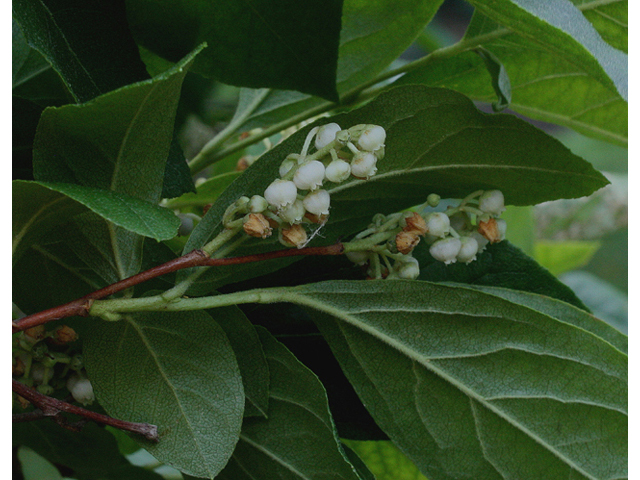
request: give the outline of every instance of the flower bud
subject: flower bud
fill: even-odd
[[[471,227],[471,221],[468,214],[465,212],[457,212],[449,217],[450,223],[450,227],[456,231],[461,232],[467,230]]]
[[[301,248],[306,243],[307,239],[307,234],[304,228],[299,224],[295,224],[288,228],[283,228],[279,230],[279,239],[280,243],[286,246],[291,247],[291,246]]]
[[[505,210],[504,201],[504,196],[502,192],[498,190],[490,190],[484,192],[479,198],[479,209],[486,213],[496,216],[500,215]]]
[[[468,263],[476,259],[476,255],[478,251],[478,244],[475,238],[468,236],[462,236],[460,239],[461,243],[461,247],[459,252],[457,256],[457,261]]]
[[[371,152],[375,151],[384,146],[384,144],[386,137],[386,133],[383,127],[376,125],[367,125],[365,130],[361,134],[358,140],[357,144],[362,150]]]
[[[427,198],[427,203],[432,207],[436,207],[439,205],[441,198],[439,195],[432,193]]]
[[[292,204],[297,199],[297,188],[294,182],[286,180],[277,179],[268,186],[264,193],[264,197],[270,205],[279,208]]]
[[[426,220],[428,232],[431,235],[438,237],[444,238],[448,234],[450,226],[450,220],[448,216],[444,213],[440,212],[436,212],[429,214]]]
[[[40,363],[33,363],[30,370],[30,375],[33,380],[36,384],[45,384],[49,382],[53,376],[54,372],[52,368],[48,368],[44,365]]]
[[[249,211],[252,213],[262,213],[267,209],[269,204],[265,198],[259,195],[255,195],[251,197],[249,204]]]
[[[45,325],[37,325],[39,326],[32,327],[25,330],[24,333],[25,339],[29,341],[30,343],[34,343],[44,338],[45,334]]]
[[[254,237],[263,239],[269,237],[272,233],[272,229],[267,219],[264,215],[260,213],[255,214],[251,213],[246,215],[243,222],[243,228],[247,235]]]
[[[345,254],[349,260],[357,265],[364,265],[369,261],[370,257],[370,253],[366,251],[352,251]]]
[[[280,177],[284,177],[291,169],[297,165],[297,161],[294,159],[290,158],[286,158],[281,164],[279,168],[279,173]]]
[[[399,253],[406,254],[410,253],[420,241],[420,237],[416,234],[411,232],[402,231],[396,235],[395,244],[397,249]]]
[[[315,140],[315,146],[318,150],[324,147],[335,140],[337,133],[341,131],[340,126],[336,123],[329,123],[319,128]]]
[[[377,161],[376,157],[372,154],[368,152],[361,152],[353,156],[351,163],[351,174],[355,177],[361,179],[368,179],[372,176],[374,176],[377,171],[376,163]]]
[[[325,171],[325,178],[330,181],[336,183],[340,183],[348,179],[351,173],[351,167],[349,163],[343,160],[333,160],[326,168]]]
[[[330,201],[330,197],[329,193],[325,190],[317,190],[308,194],[307,194],[303,200],[303,204],[305,209],[310,213],[316,215],[325,215],[329,213]]]
[[[461,248],[461,243],[460,239],[453,237],[449,237],[447,238],[438,240],[430,247],[429,251],[433,258],[446,264],[455,263]]]
[[[406,217],[401,220],[401,226],[403,226],[403,231],[410,233],[413,233],[417,235],[423,235],[427,233],[427,225],[424,219],[419,213],[413,212],[410,216]],[[402,225],[404,222],[404,226]]]
[[[504,239],[506,231],[506,222],[502,219],[491,218],[487,221],[483,221],[479,222],[478,228],[478,232],[486,238],[489,242],[494,243],[499,242]]]
[[[180,225],[178,231],[178,236],[186,236],[190,234],[194,227],[194,220],[191,216],[187,214],[180,213],[177,215],[180,220]]]
[[[419,262],[415,258],[411,257],[405,257],[403,262],[396,262],[394,265],[394,270],[398,277],[402,279],[409,279],[413,280],[417,279],[420,273]]]
[[[56,329],[52,338],[53,342],[59,345],[67,344],[74,341],[78,339],[77,333],[70,327],[66,325],[63,325]]]
[[[90,381],[86,378],[77,374],[73,374],[68,378],[66,386],[75,400],[85,406],[91,404],[95,399],[93,388]]]
[[[303,218],[305,214],[305,207],[302,201],[297,198],[294,203],[283,208],[279,211],[278,216],[284,221],[291,224],[297,223],[301,223]]]
[[[293,176],[293,181],[298,189],[302,190],[314,190],[322,185],[325,174],[325,168],[322,162],[315,160],[313,160],[300,166]]]

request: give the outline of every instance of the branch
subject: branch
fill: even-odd
[[[222,266],[254,262],[291,256],[312,255],[341,255],[344,251],[344,246],[340,243],[324,247],[310,247],[299,249],[289,249],[244,256],[216,259],[211,258],[201,250],[196,250],[168,262],[152,268],[93,292],[80,298],[59,306],[26,316],[13,323],[13,332],[19,332],[55,320],[72,316],[87,316],[94,300],[101,299],[165,274],[188,268],[202,266]]]
[[[116,428],[141,435],[151,441],[157,442],[159,439],[157,430],[157,426],[146,423],[139,423],[129,422],[113,418],[106,415],[100,414],[42,394],[12,378],[12,387],[13,391],[33,404],[41,413],[36,411],[14,416],[13,422],[36,420],[45,417],[52,417],[60,423],[59,419],[62,412],[78,415],[88,420],[112,426]],[[74,425],[62,420],[62,424],[74,427]]]

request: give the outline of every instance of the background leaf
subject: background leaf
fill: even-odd
[[[268,418],[245,418],[237,447],[228,465],[218,478],[238,480],[258,478],[311,479],[331,478],[342,479],[359,479],[351,464],[347,461],[335,431],[322,385],[314,374],[297,361],[293,355],[264,329],[257,328],[269,365],[271,383]]]
[[[556,276],[574,269],[580,268],[589,262],[589,261],[600,247],[600,242],[594,241],[548,241],[540,240],[535,243],[535,258],[538,263],[549,270],[552,274]]]
[[[528,117],[569,127],[583,134],[621,145],[627,145],[627,103],[619,94],[603,85],[598,77],[542,46],[536,40],[520,35],[519,30],[511,31],[476,10],[463,40],[471,45],[481,44],[499,57],[509,76],[512,89],[511,109]],[[490,79],[482,62],[473,52],[467,51],[453,57],[434,61],[403,76],[396,84],[422,83],[427,85],[451,88],[461,92],[476,100],[490,102],[495,98]],[[595,2],[582,2],[575,0],[576,5],[588,16],[607,17],[599,14],[604,6]],[[614,17],[606,25],[616,25],[615,37],[626,38],[626,18]],[[610,5],[616,10],[626,10],[626,2],[618,1]]]
[[[118,322],[97,321],[93,329],[85,336],[83,353],[88,374],[93,384],[97,399],[110,415],[131,421],[152,423],[158,426],[160,441],[156,443],[137,439],[149,452],[162,461],[192,475],[212,478],[224,467],[232,453],[239,435],[244,407],[244,396],[240,374],[233,351],[223,331],[204,311],[193,312],[136,314]]]
[[[171,61],[176,61],[205,41],[210,46],[195,63],[194,71],[229,84],[250,87],[268,87],[296,90],[336,100],[335,77],[342,4],[340,0],[306,2],[304,8],[297,2],[289,0],[274,2],[259,0],[244,2],[228,1],[212,3],[204,1],[171,1],[127,0],[127,14],[132,31],[137,41],[151,51]]]
[[[351,440],[346,442],[363,460],[375,476],[376,480],[426,480],[415,465],[391,442],[387,441],[355,441]]]
[[[327,244],[365,227],[376,213],[389,213],[423,203],[431,192],[446,198],[461,198],[478,189],[501,189],[509,205],[529,205],[556,198],[588,195],[607,183],[606,179],[586,162],[573,154],[557,141],[523,121],[509,115],[488,115],[480,113],[466,97],[453,91],[412,85],[391,89],[360,109],[330,118],[345,128],[362,123],[377,123],[387,130],[385,158],[378,163],[378,174],[367,181],[351,179],[337,185],[327,183],[326,187],[331,196],[331,214],[329,222],[322,232],[323,242]],[[314,125],[329,123],[328,119],[322,119],[298,132],[262,156],[221,195],[192,233],[183,252],[202,247],[222,229],[221,218],[227,206],[242,195],[261,194],[271,181],[278,177],[279,164],[288,153],[300,151],[307,133]],[[265,262],[259,266],[235,266],[231,268],[218,268],[203,275],[200,282],[209,282],[215,276],[215,281],[208,288],[266,273],[284,262]],[[246,243],[253,253],[282,247],[274,238]]]
[[[467,476],[475,478],[558,478],[572,475],[576,478],[623,478],[626,474],[626,356],[607,342],[581,328],[510,301],[470,289],[419,282],[330,282],[290,289],[282,295],[291,301],[308,307],[346,373],[376,421],[430,479],[451,479]],[[582,320],[588,325],[590,317],[585,313]]]

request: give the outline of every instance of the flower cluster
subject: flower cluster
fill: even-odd
[[[381,214],[374,216],[373,221],[365,231],[359,233],[346,249],[348,258],[358,265],[366,265],[369,278],[395,278],[416,279],[419,274],[419,266],[417,260],[412,257],[412,252],[423,237],[430,246],[428,250],[434,259],[447,265],[457,262],[469,263],[475,260],[478,253],[482,252],[489,243],[495,243],[504,239],[506,231],[506,222],[498,217],[505,210],[503,193],[499,190],[476,191],[461,201],[457,207],[449,207],[443,212],[435,212],[420,214],[428,207],[438,207],[441,198],[435,194],[429,195],[426,202],[415,211],[395,213],[387,216]]]
[[[288,154],[279,167],[279,177],[272,182],[261,195],[241,198],[229,207],[223,219],[225,226],[236,220],[236,215],[243,214],[243,229],[247,235],[263,239],[272,235],[274,229],[278,230],[279,241],[285,246],[302,248],[311,240],[304,225],[314,224],[322,226],[328,219],[330,207],[330,193],[325,187],[327,182],[338,184],[352,177],[366,181],[377,173],[377,161],[384,157],[386,131],[379,125],[360,124],[344,130],[335,122],[311,129],[300,153]]]
[[[48,395],[62,388],[66,388],[76,401],[84,405],[92,404],[94,397],[93,388],[84,371],[82,358],[79,354],[73,355],[69,354],[69,344],[78,338],[74,330],[65,325],[48,332],[40,325],[15,334],[13,338],[12,375],[19,378],[21,383],[30,386],[34,386],[41,394]],[[27,401],[21,398],[17,398],[23,407],[29,406]]]

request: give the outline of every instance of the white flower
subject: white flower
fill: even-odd
[[[255,195],[251,197],[249,204],[249,211],[252,213],[261,213],[266,210],[269,204],[265,198],[259,195]]]
[[[383,127],[376,125],[367,125],[367,127],[360,136],[357,143],[362,150],[371,152],[375,151],[384,146],[384,142],[386,138],[386,133]]]
[[[349,163],[343,160],[338,159],[333,161],[326,167],[325,172],[325,178],[330,181],[336,183],[341,183],[349,177],[351,173],[351,167]]]
[[[496,219],[496,221],[499,237],[499,241],[501,241],[505,239],[507,229],[507,225],[506,220],[498,218],[500,219]]]
[[[460,239],[453,237],[449,237],[447,238],[438,240],[430,247],[429,251],[433,258],[446,264],[455,263],[457,258],[457,256],[461,249],[461,243]]]
[[[484,192],[479,198],[479,209],[486,213],[496,216],[500,215],[505,210],[504,201],[504,196],[502,192],[498,190],[490,190]]]
[[[341,131],[341,127],[336,123],[330,123],[320,127],[316,135],[315,142],[315,146],[318,150],[324,147],[330,143],[335,140],[336,134]]]
[[[426,219],[427,226],[429,234],[438,237],[444,238],[449,231],[450,225],[450,220],[448,216],[444,213],[440,212],[435,212],[430,214]]]
[[[31,377],[36,384],[47,383],[52,379],[54,373],[53,368],[48,368],[44,365],[40,363],[34,363],[31,368]]]
[[[313,190],[321,186],[325,175],[325,168],[322,162],[314,160],[300,166],[293,176],[293,181],[298,189],[305,190]]]
[[[296,199],[294,203],[283,208],[279,211],[278,215],[282,220],[291,224],[301,223],[305,213],[305,207],[300,199]]]
[[[323,215],[329,213],[330,201],[330,197],[329,193],[325,190],[318,190],[308,193],[303,200],[303,204],[306,210],[310,213],[316,215]]]
[[[354,177],[368,179],[378,171],[376,165],[377,159],[373,154],[366,152],[360,152],[354,156],[351,162],[351,173]]]
[[[471,231],[471,236],[475,239],[478,245],[478,253],[480,253],[485,250],[487,245],[489,244],[489,240],[477,231],[473,231],[472,233]]]
[[[89,380],[77,374],[72,374],[67,381],[67,388],[70,392],[75,400],[84,405],[92,404],[95,398],[92,386]]]
[[[264,193],[264,197],[270,205],[272,205],[277,208],[281,208],[291,204],[297,199],[297,188],[294,182],[287,180],[277,179],[268,186]]]
[[[405,257],[402,262],[396,262],[394,265],[394,269],[397,274],[399,278],[405,279],[409,279],[414,280],[418,278],[420,271],[419,266],[419,262],[415,258],[411,257]]]
[[[461,247],[459,252],[457,255],[457,261],[468,263],[476,259],[476,255],[478,252],[478,243],[475,238],[468,236],[464,236],[460,238],[461,243]]]
[[[286,158],[281,164],[279,168],[279,173],[280,177],[284,177],[293,167],[297,165],[297,161],[294,159],[290,158]]]

